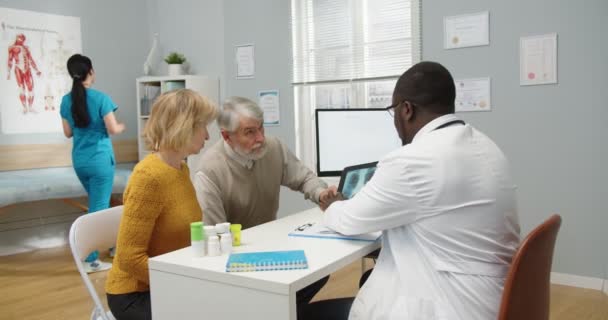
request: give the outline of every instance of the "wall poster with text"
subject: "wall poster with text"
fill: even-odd
[[[80,18],[5,8],[0,8],[0,103],[1,133],[6,134],[23,134],[62,131],[61,119],[59,113],[59,107],[62,97],[71,90],[72,81],[67,72],[66,62],[71,55],[82,51],[80,24]]]

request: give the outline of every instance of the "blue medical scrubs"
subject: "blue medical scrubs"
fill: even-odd
[[[79,128],[75,126],[71,110],[72,106],[71,92],[64,96],[61,103],[60,112],[62,118],[68,121],[73,133],[73,139],[72,160],[75,171],[80,181],[84,187],[89,197],[89,212],[95,212],[109,207],[115,168],[115,159],[112,144],[103,119],[108,113],[113,112],[118,108],[108,95],[90,88],[86,90],[87,107],[91,122],[86,128]]]

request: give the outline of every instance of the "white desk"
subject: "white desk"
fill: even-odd
[[[228,256],[193,258],[189,247],[149,259],[152,311],[153,320],[174,319],[246,319],[251,320],[296,319],[296,292],[322,278],[362,257],[380,247],[380,241],[374,242],[294,237],[289,237],[288,233],[300,225],[321,220],[322,212],[315,208],[242,231],[242,245],[234,248],[234,252],[289,250],[304,249],[310,268],[302,270],[226,273],[225,266]]]

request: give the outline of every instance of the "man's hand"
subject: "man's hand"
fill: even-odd
[[[337,192],[337,190],[336,186],[330,186],[330,187],[322,191],[319,196],[319,206],[324,212],[333,202],[343,200],[343,198],[341,194]]]

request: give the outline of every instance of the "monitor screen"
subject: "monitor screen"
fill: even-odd
[[[339,176],[345,167],[377,161],[390,152],[400,147],[401,143],[394,126],[393,117],[384,109],[316,109],[316,117],[317,175],[322,176]]]

